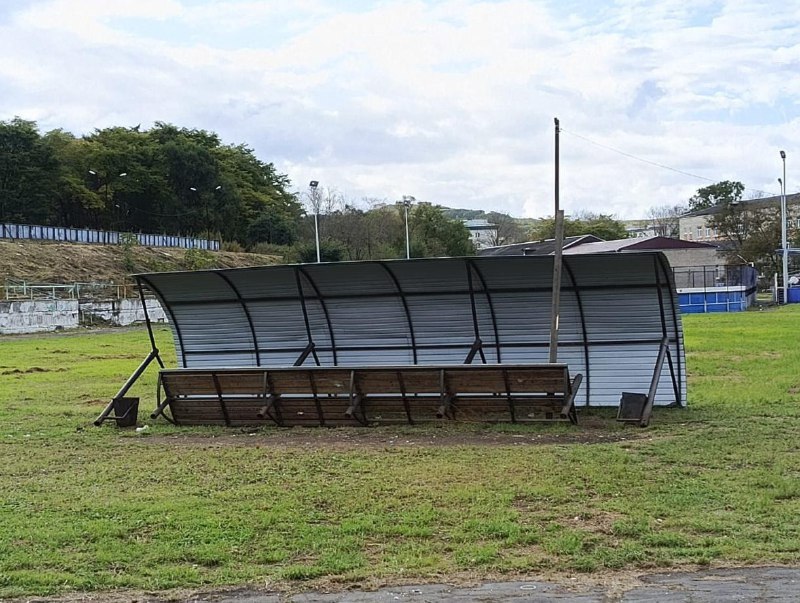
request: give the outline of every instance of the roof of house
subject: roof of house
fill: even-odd
[[[555,239],[548,239],[543,241],[533,241],[488,248],[479,251],[479,256],[497,256],[520,255],[550,255],[554,253],[555,249]],[[593,235],[579,235],[564,238],[563,250],[580,245],[603,241],[600,238]]]
[[[650,251],[680,249],[697,249],[701,248],[716,249],[718,245],[658,236],[657,237],[620,239],[608,241],[593,242],[563,250],[565,254],[572,255],[594,253],[625,252]]]
[[[471,230],[486,229],[496,229],[496,225],[492,223],[485,219],[472,219],[470,220],[463,220],[464,226]]]
[[[772,196],[754,199],[742,200],[738,203],[740,203],[748,208],[756,209],[757,208],[767,207],[780,204],[781,195]],[[686,213],[680,217],[683,218],[717,214],[723,207],[720,203],[710,207]],[[786,195],[787,205],[792,204],[800,204],[800,193]]]

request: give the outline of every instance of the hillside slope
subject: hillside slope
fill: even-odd
[[[118,284],[130,281],[129,274],[139,272],[186,270],[205,268],[227,268],[276,264],[282,261],[280,257],[248,253],[210,252],[169,248],[135,247],[126,250],[120,246],[88,245],[31,241],[0,241],[0,285],[13,281],[25,281],[29,283],[69,283],[112,282]]]

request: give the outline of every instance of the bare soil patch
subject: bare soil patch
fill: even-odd
[[[0,372],[0,375],[16,375],[36,373],[55,372],[63,372],[67,370],[63,367],[55,368],[48,368],[38,367],[34,366],[26,369],[20,369],[18,368],[7,370]]]
[[[232,429],[228,433],[214,434],[177,433],[169,435],[148,435],[141,440],[150,444],[174,448],[193,447],[213,448],[239,446],[317,450],[321,449],[342,451],[364,449],[376,450],[402,448],[469,446],[473,447],[492,446],[573,445],[591,445],[638,440],[652,436],[647,432],[631,429],[609,431],[607,422],[603,421],[584,427],[579,426],[567,432],[553,430],[512,432],[465,428],[457,430],[445,427],[440,430],[433,427],[410,428],[406,426],[367,428],[329,428],[315,427]]]

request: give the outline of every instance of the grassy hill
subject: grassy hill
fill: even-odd
[[[25,281],[31,283],[45,283],[104,282],[123,283],[130,280],[129,274],[140,272],[186,270],[206,268],[228,268],[277,264],[283,260],[277,256],[246,253],[218,252],[137,246],[132,247],[76,244],[32,241],[0,241],[0,285],[12,281]]]

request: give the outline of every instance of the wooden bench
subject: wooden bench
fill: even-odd
[[[151,416],[156,418],[169,408],[172,421],[179,425],[254,425],[272,423],[283,426],[306,425],[334,426],[415,423],[443,420],[486,422],[577,421],[574,400],[582,379],[580,373],[571,379],[566,364],[543,364],[539,365],[453,365],[431,366],[236,368],[204,369],[167,369],[160,371],[158,385],[158,406]]]

